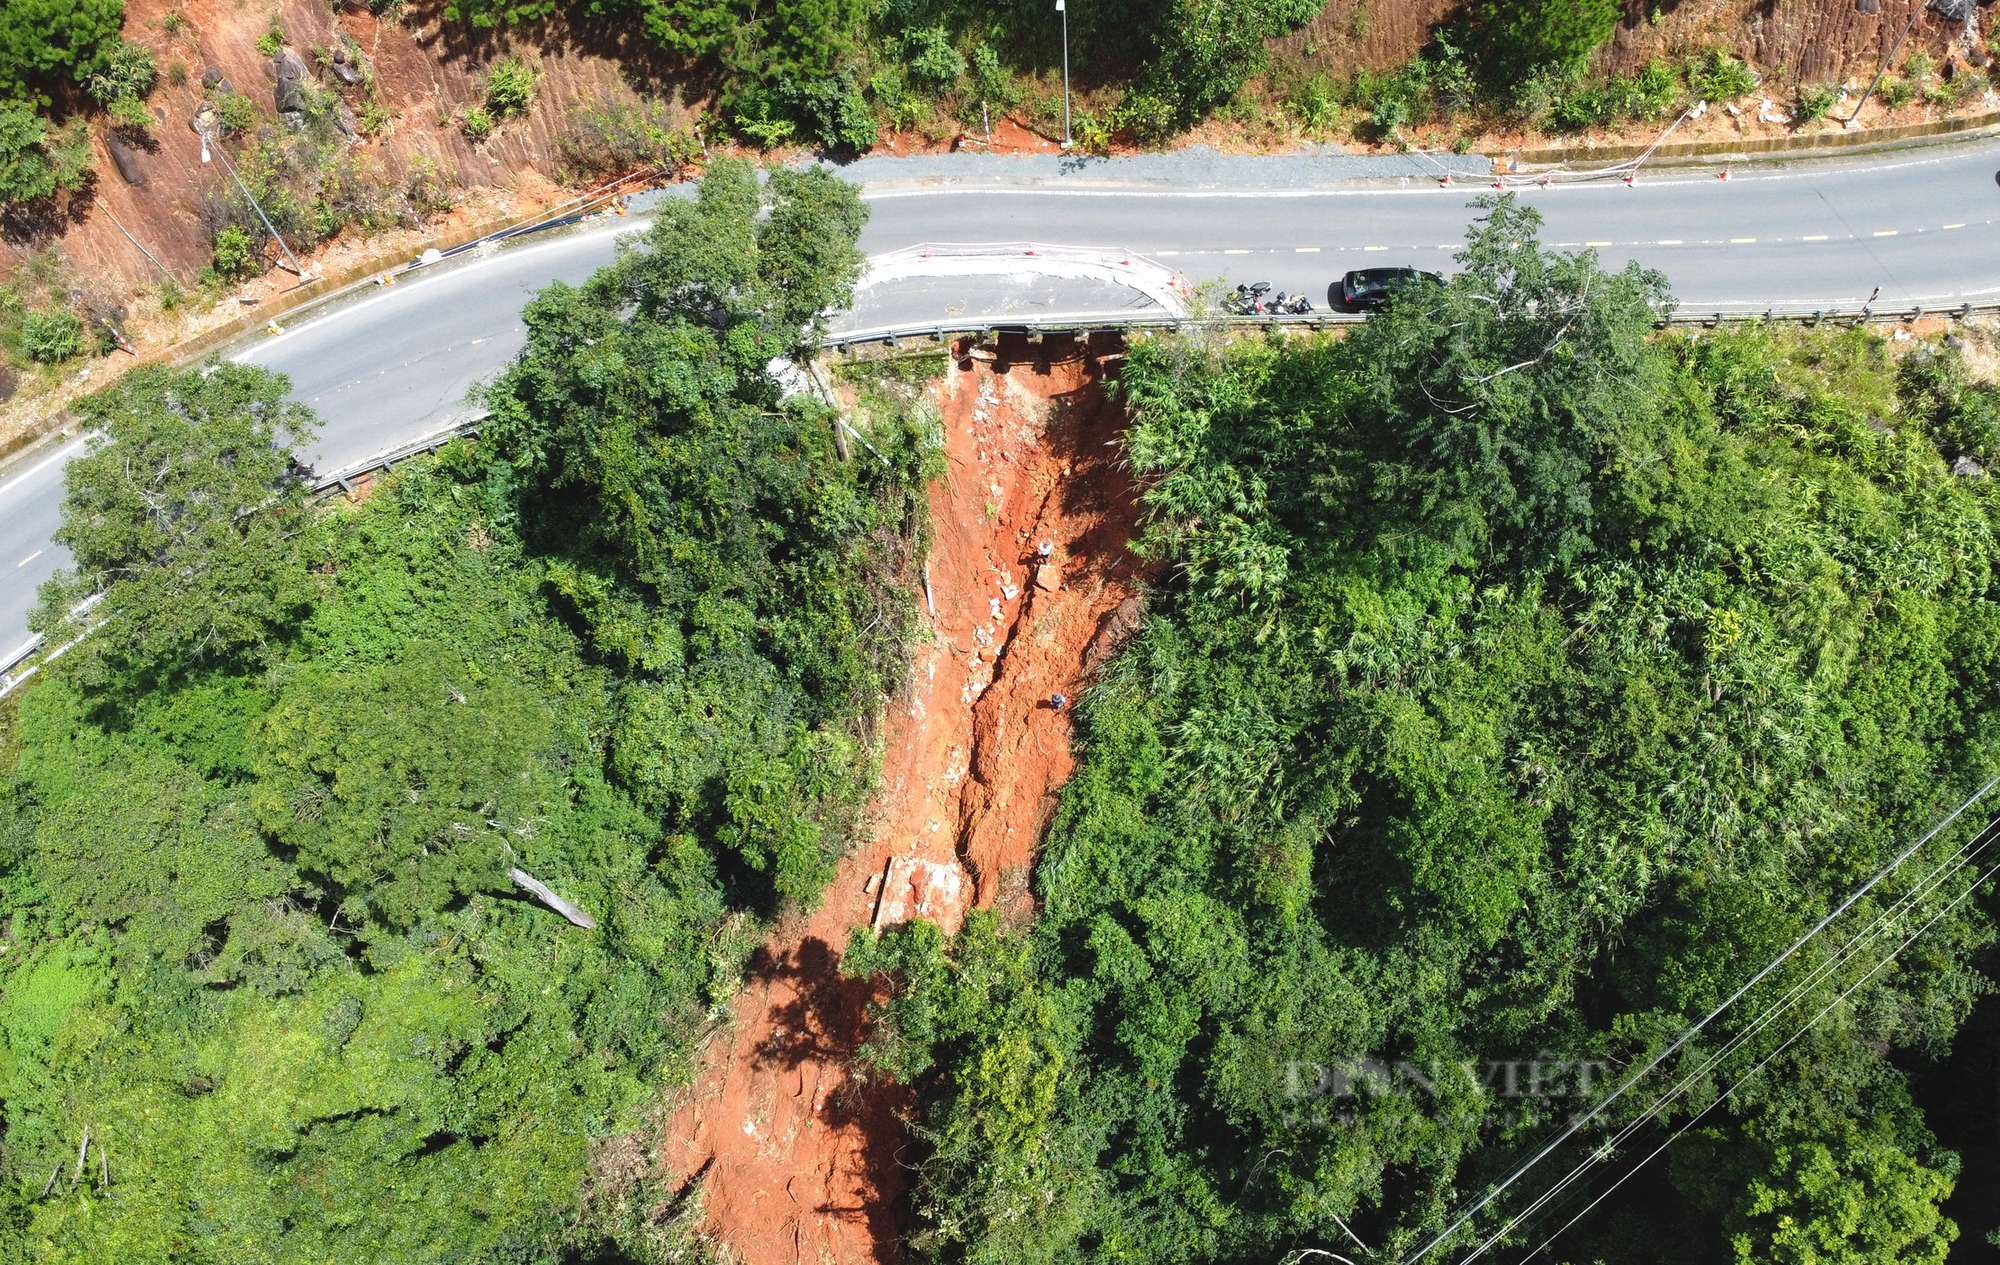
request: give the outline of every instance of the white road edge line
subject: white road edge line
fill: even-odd
[[[635,217],[632,222],[618,228],[596,230],[568,235],[529,247],[497,252],[491,257],[453,268],[433,276],[387,288],[384,293],[363,301],[344,306],[276,335],[254,343],[229,358],[238,364],[263,349],[273,347],[332,322],[358,313],[384,302],[473,274],[485,265],[502,261],[513,262],[599,236],[641,231],[652,222],[649,217]]]
[[[54,453],[0,487],[0,498],[3,498],[21,484],[37,476],[53,464],[67,460],[71,450],[85,443],[91,436],[87,434],[78,436],[62,446]]]

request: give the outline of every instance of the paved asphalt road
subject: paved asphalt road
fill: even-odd
[[[1594,248],[1612,265],[1631,259],[1664,270],[1687,309],[1702,311],[1853,306],[1881,286],[1881,304],[1939,306],[2000,296],[2000,142],[1980,141],[1851,159],[1739,168],[1726,183],[1707,171],[1649,172],[1632,188],[1619,183],[1525,190],[1522,197],[1546,216],[1545,242],[1565,249]],[[1196,189],[1080,177],[1011,185],[990,180],[877,183],[867,191],[874,212],[862,244],[872,254],[922,243],[1042,242],[1137,251],[1182,269],[1191,280],[1265,281],[1316,297],[1349,268],[1406,263],[1447,271],[1482,187],[1358,183],[1323,189]],[[524,337],[518,313],[535,288],[554,278],[576,282],[610,258],[616,229],[606,226],[506,249],[301,321],[285,334],[252,342],[235,356],[291,375],[296,396],[318,410],[324,425],[314,456],[321,470],[337,468],[446,426],[463,410],[466,390],[507,362]],[[46,541],[57,520],[61,461],[44,461],[0,476],[0,656],[22,640],[35,586],[68,559]],[[942,316],[951,287],[928,282],[867,296],[867,325]],[[1013,310],[1055,310],[1064,296],[1043,286],[1024,288]],[[973,286],[970,301],[1002,311],[1001,296]],[[1080,299],[1097,311],[1102,295]]]
[[[1726,182],[1707,170],[1646,173],[1633,188],[1618,182],[1523,190],[1521,197],[1545,215],[1544,243],[1562,249],[1593,247],[1613,265],[1631,259],[1665,272],[1686,307],[1695,311],[1855,306],[1880,285],[1882,304],[1980,301],[2000,294],[2000,145],[1987,141],[1873,156],[1873,161],[1809,162],[1734,171]],[[1321,301],[1330,281],[1352,268],[1406,263],[1446,271],[1473,214],[1468,201],[1488,189],[1475,184],[1270,191],[1080,188],[1050,182],[1031,189],[967,186],[871,189],[873,215],[863,243],[872,252],[919,242],[1035,241],[1134,250],[1180,267],[1191,279],[1263,280]]]

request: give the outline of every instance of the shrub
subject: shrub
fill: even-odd
[[[1002,64],[996,51],[990,44],[982,42],[974,47],[970,61],[971,85],[970,96],[978,98],[975,104],[984,104],[992,111],[1003,113],[1014,108],[1022,100],[1023,92],[1016,78]]]
[[[1392,138],[1409,118],[1409,108],[1406,102],[1398,97],[1389,97],[1376,104],[1370,118],[1370,129],[1377,139],[1386,140]]]
[[[1547,127],[1558,132],[1576,132],[1611,122],[1612,114],[1609,97],[1601,88],[1579,86],[1560,94],[1551,101],[1546,116]]]
[[[867,93],[885,115],[892,130],[908,130],[928,121],[931,112],[929,103],[912,91],[901,75],[892,69],[880,72],[870,78]]]
[[[1453,120],[1473,107],[1476,96],[1476,88],[1471,69],[1462,61],[1455,58],[1436,62],[1426,89],[1432,113],[1446,120]]]
[[[155,296],[163,313],[171,314],[177,311],[186,300],[187,295],[177,279],[172,274],[164,278],[155,291]]]
[[[773,114],[771,98],[760,94],[734,117],[734,126],[738,134],[752,141],[761,149],[769,150],[790,141],[797,128],[791,119]]]
[[[1073,143],[1075,148],[1083,152],[1100,154],[1108,152],[1112,131],[1109,122],[1088,108],[1077,112],[1073,119]]]
[[[1891,108],[1897,108],[1909,104],[1917,95],[1917,85],[1905,79],[1898,79],[1884,83],[1877,95]]]
[[[1250,75],[1263,66],[1266,40],[1284,35],[1317,15],[1324,6],[1312,0],[1179,0],[1150,6],[1147,36],[1154,49],[1135,85],[1175,105],[1181,122],[1190,122],[1235,97]]]
[[[454,202],[447,176],[437,162],[427,157],[419,156],[411,161],[404,183],[404,196],[414,214],[421,219],[448,212],[453,208]]]
[[[475,143],[483,142],[491,136],[495,129],[495,120],[484,106],[476,104],[465,107],[461,115],[460,129],[467,138]]]
[[[99,104],[108,107],[122,98],[142,99],[149,94],[155,84],[156,70],[152,53],[143,45],[130,41],[120,40],[103,54],[98,65],[85,79],[84,85],[89,95]]]
[[[1330,130],[1338,119],[1339,107],[1338,100],[1332,84],[1326,75],[1320,74],[1298,82],[1289,94],[1288,105],[1298,117],[1304,129],[1312,133],[1324,133]]]
[[[1754,90],[1758,84],[1757,76],[1740,60],[1721,50],[1710,50],[1697,59],[1689,74],[1691,86],[1701,99],[1719,103],[1730,102]]]
[[[699,153],[699,144],[686,126],[679,124],[670,108],[655,100],[623,101],[600,104],[593,100],[572,101],[569,106],[570,132],[559,140],[559,147],[569,164],[581,170],[602,173],[621,172],[656,164],[679,168]]]
[[[141,135],[149,132],[154,120],[140,99],[133,96],[124,96],[111,101],[106,110],[113,126],[119,130],[130,134]]]
[[[373,137],[386,131],[395,116],[371,91],[363,101],[355,119],[356,130],[361,136]]]
[[[1142,143],[1150,145],[1163,144],[1174,135],[1177,124],[1177,112],[1172,104],[1155,95],[1141,92],[1134,92],[1126,96],[1119,107],[1117,116],[1121,127],[1129,128]]]
[[[816,139],[828,150],[844,153],[860,152],[874,145],[878,138],[876,126],[860,89],[851,73],[845,70],[802,89],[791,89],[796,112],[812,122]]]
[[[1510,112],[1525,126],[1536,126],[1542,123],[1562,94],[1562,78],[1545,72],[1529,76],[1513,85],[1508,98]]]
[[[1685,90],[1681,75],[1675,66],[1665,59],[1653,58],[1635,77],[1614,79],[1618,94],[1616,112],[1625,117],[1654,121],[1659,120],[1682,102]]]
[[[1990,466],[2000,457],[2000,386],[1974,381],[1960,351],[1946,347],[1921,347],[1898,366],[1896,391],[1902,414],[1921,425],[1947,461],[1965,455]]]
[[[62,310],[29,310],[23,317],[20,337],[23,351],[33,361],[44,364],[58,364],[76,357],[83,350],[83,323],[76,314]]]
[[[236,136],[250,133],[257,125],[258,115],[255,105],[248,97],[239,93],[228,92],[219,94],[213,99],[217,108],[218,124],[223,136]]]
[[[274,21],[272,28],[258,38],[256,44],[257,52],[266,57],[275,57],[285,45],[284,35]]]
[[[493,64],[487,75],[485,104],[496,118],[505,118],[525,113],[533,102],[540,76],[533,68],[523,61],[513,58],[502,58]]]
[[[1803,123],[1817,121],[1826,117],[1838,101],[1838,91],[1830,84],[1801,85],[1794,105],[1794,115],[1797,122]]]
[[[954,47],[949,34],[943,27],[933,27],[905,35],[903,42],[903,52],[910,77],[920,86],[939,93],[949,90],[967,70],[967,61]]]
[[[74,119],[61,131],[52,130],[25,101],[0,101],[0,205],[33,203],[52,196],[59,190],[81,190],[89,175],[91,153],[87,131],[82,119]]]
[[[254,275],[261,270],[262,255],[257,242],[242,228],[233,224],[224,227],[215,235],[212,245],[212,260],[203,278],[213,283],[238,280]]]
[[[1607,126],[1626,119],[1657,120],[1680,101],[1683,91],[1680,76],[1671,64],[1656,58],[1634,76],[1613,76],[1595,84],[1570,83],[1565,86],[1551,74],[1540,79],[1552,89],[1545,110],[1547,126],[1557,131],[1577,131],[1596,126]]]
[[[1619,0],[1485,0],[1479,7],[1479,35],[1488,55],[1483,69],[1497,80],[1517,79],[1542,69],[1574,69],[1580,67],[1589,54],[1614,31],[1624,12]]]

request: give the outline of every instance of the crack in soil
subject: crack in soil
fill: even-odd
[[[918,873],[911,890],[941,894],[930,915],[950,932],[971,905],[994,908],[1016,925],[1033,916],[1028,879],[1036,844],[1072,768],[1069,714],[1049,706],[1053,691],[1076,695],[1116,639],[1136,625],[1146,570],[1127,550],[1138,516],[1134,485],[1119,459],[1124,410],[1104,397],[1100,356],[1115,346],[1053,343],[1039,349],[1011,336],[995,347],[966,349],[934,389],[946,432],[947,474],[931,488],[933,635],[915,647],[908,685],[889,708],[881,784],[871,809],[872,841],[844,860],[819,910],[787,916],[753,958],[732,1027],[716,1032],[704,1052],[704,1069],[674,1115],[665,1158],[674,1174],[703,1173],[710,1232],[750,1265],[900,1263],[908,1225],[905,1115],[915,1107],[910,1091],[884,1079],[858,1080],[850,1072],[874,986],[840,976],[838,958],[850,932],[869,925],[893,873]],[[970,882],[929,880],[964,871]]]

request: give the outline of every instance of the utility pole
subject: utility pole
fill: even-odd
[[[1066,0],[1056,0],[1056,9],[1062,16],[1063,71],[1064,87],[1064,136],[1060,147],[1066,151],[1072,147],[1071,130],[1071,112],[1069,58],[1069,44],[1067,30]]]
[[[218,138],[215,142],[214,153],[221,157],[224,166],[233,177],[265,228],[279,244],[301,285],[307,280],[306,272],[270,221],[223,151]],[[203,163],[211,162],[211,137],[207,128],[198,126],[197,130],[202,140],[201,158]]]
[[[1923,8],[1914,0],[1910,0],[1910,15],[1905,27],[1847,121],[1845,127],[1851,130],[1859,127],[1858,119],[1860,112],[1892,64],[1895,56],[1911,32]],[[1879,0],[1856,0],[1856,11],[1865,14],[1880,13]]]

